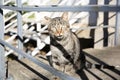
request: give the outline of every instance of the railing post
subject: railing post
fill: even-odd
[[[5,54],[4,47],[5,46],[1,45],[3,43],[0,43],[0,80],[5,80],[6,76],[6,72],[5,61],[5,55],[4,57]],[[4,10],[0,9],[0,39],[2,39],[3,41],[4,37],[4,22],[3,15],[3,11]],[[3,5],[3,0],[0,0],[0,5]]]
[[[109,37],[108,32],[108,28],[103,28],[103,47],[107,47],[109,43],[108,42],[108,35]],[[109,21],[108,20],[109,16],[109,12],[104,12],[103,17],[104,17],[103,20],[103,25],[109,25]],[[109,0],[104,0],[104,5],[109,5]]]
[[[116,21],[115,34],[115,46],[120,45],[120,12],[117,12],[116,17]],[[120,0],[117,0],[117,6],[120,6]]]
[[[17,25],[19,26],[17,26],[18,40],[18,48],[21,50],[23,50],[23,39],[22,32],[23,34],[22,21],[22,15],[21,11],[18,11],[17,14]],[[22,5],[22,4],[21,0],[16,0],[18,8],[19,7],[23,6]],[[20,54],[18,58],[21,59],[22,57]]]
[[[88,25],[91,26],[96,26],[97,24],[98,19],[97,21],[98,18],[98,12],[94,12],[90,11],[89,14],[89,21]],[[90,32],[90,37],[93,39],[94,43],[98,40],[97,34],[98,35],[97,33],[96,35],[96,30],[95,29],[91,29]],[[90,0],[89,5],[97,5],[98,4],[98,0]],[[94,48],[98,48],[99,44],[94,44]],[[101,37],[101,36],[100,35],[100,37]]]

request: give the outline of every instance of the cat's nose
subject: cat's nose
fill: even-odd
[[[58,37],[62,37],[64,35],[61,33],[57,33],[56,36]]]

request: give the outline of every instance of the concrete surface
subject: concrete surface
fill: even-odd
[[[53,75],[47,71],[38,66],[30,61],[26,59],[22,59],[21,61],[17,60],[15,56],[13,55],[8,56],[13,58],[9,58],[8,67],[8,73],[14,77],[14,80],[50,80]],[[113,47],[111,48],[95,49],[90,48],[88,49],[84,49],[83,52],[85,53],[87,62],[89,63],[96,64],[106,65],[117,66],[119,65],[120,66],[120,47]],[[118,68],[112,69],[98,69],[94,68],[88,69],[84,69],[84,70],[79,72],[79,77],[83,80],[120,80],[120,67],[116,67]],[[48,63],[45,59],[45,58],[46,57],[42,58],[38,55],[37,54],[36,58],[46,63],[47,65]]]
[[[84,50],[86,57],[87,62],[89,62],[93,64],[107,65],[112,66],[116,66],[116,68],[114,69],[106,69],[108,68],[104,69],[106,68],[102,69],[95,69],[97,68],[88,69],[84,70],[86,74],[86,76],[87,76],[89,80],[120,80],[120,46],[118,47],[106,48],[100,49],[102,50],[98,49],[88,49]]]

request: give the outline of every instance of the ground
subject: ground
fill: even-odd
[[[116,68],[114,69],[102,69],[104,68],[98,69],[94,68],[94,67],[90,69],[85,69],[79,73],[80,76],[79,77],[83,80],[120,80],[120,61],[119,63],[120,59],[120,46],[116,47],[114,47],[99,49],[92,49],[94,48],[84,49],[83,52],[85,53],[86,57],[87,63],[98,64],[105,65],[116,66]],[[49,72],[43,69],[37,65],[25,58],[21,60],[18,60],[16,56],[12,55],[8,56],[13,58],[11,59],[12,58],[7,59],[9,60],[8,65],[8,71],[9,75],[12,75],[14,79],[15,80],[50,80],[53,75]],[[42,59],[40,55],[38,55],[34,58],[40,59],[38,60],[45,62],[47,65],[48,63],[45,56],[42,56]]]

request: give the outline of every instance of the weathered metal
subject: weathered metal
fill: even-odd
[[[5,53],[4,49],[4,45],[1,44],[1,41],[0,44],[0,80],[5,80],[6,76],[6,71],[5,62],[5,58],[4,53]],[[0,7],[0,39],[2,39],[3,41],[4,37],[4,22],[3,15],[3,11]],[[3,3],[3,0],[0,0],[0,5],[4,4]]]
[[[5,45],[10,48],[16,52],[20,55],[23,55],[18,57],[21,58],[22,56],[27,58],[35,63],[40,66],[57,76],[61,77],[64,80],[78,80],[61,72],[59,72],[47,65],[41,62],[29,55],[21,51],[23,48],[23,37],[22,39],[23,35],[22,20],[22,16],[21,11],[38,11],[45,12],[43,11],[50,12],[62,12],[66,11],[73,12],[78,12],[82,11],[89,12],[117,12],[116,21],[116,25],[115,30],[116,28],[115,35],[115,45],[120,45],[120,19],[119,21],[120,17],[120,0],[117,0],[118,5],[117,6],[115,5],[94,5],[78,6],[56,6],[58,5],[47,6],[31,7],[27,6],[29,7],[25,7],[23,6],[22,8],[21,0],[16,0],[17,2],[17,6],[6,6],[2,5],[3,1],[4,0],[1,0],[0,3],[0,20],[1,18],[0,25],[0,44],[1,42],[0,47],[0,80],[4,80],[5,78],[6,71],[5,70],[6,68],[5,67],[4,46],[2,45]],[[3,14],[3,10],[1,9],[7,9],[17,11],[17,24],[18,28],[17,32],[18,38],[19,36],[18,47],[20,49],[15,48],[9,44],[3,41],[4,33],[4,25]],[[85,28],[78,28],[81,29],[93,29],[98,28],[94,26],[96,25],[93,25],[93,27]],[[107,28],[108,26],[104,25],[106,26],[101,27],[103,28]],[[38,38],[38,42],[39,44],[39,40]],[[39,46],[38,44],[37,48]],[[38,31],[40,32],[39,29]],[[74,27],[73,29],[75,29]],[[31,33],[33,33],[32,31]]]
[[[24,52],[19,49],[14,47],[8,43],[0,39],[0,42],[4,45],[8,47],[16,52],[20,55],[21,55],[26,58],[38,65],[44,69],[48,71],[54,75],[59,77],[63,80],[80,80],[77,78],[75,78],[66,74],[64,74],[64,73],[57,70],[56,70],[50,66],[36,59],[30,55]]]
[[[18,26],[17,30],[18,42],[18,48],[21,50],[23,50],[23,34],[22,21],[22,15],[21,11],[18,11],[17,14],[17,28]],[[21,0],[16,0],[17,2],[17,7],[19,7],[19,9],[22,5],[22,4]],[[22,55],[19,55],[19,59],[23,58],[22,57]]]
[[[117,12],[116,17],[116,21],[115,34],[115,45],[120,45],[120,12]],[[120,6],[120,0],[117,0],[117,6]]]
[[[23,7],[9,6],[0,5],[0,8],[12,10],[19,11],[37,11],[46,12],[44,11],[51,12],[62,12],[66,11],[77,12],[84,11],[89,12],[90,11],[97,12],[95,11],[100,12],[119,12],[120,10],[120,6],[112,5],[93,5],[79,6],[59,6],[55,5],[49,6],[44,6],[34,7],[26,6],[28,7],[23,6]]]

